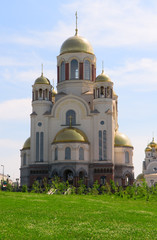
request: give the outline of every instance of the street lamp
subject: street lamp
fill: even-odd
[[[19,186],[19,178],[16,178],[17,184],[17,190]]]

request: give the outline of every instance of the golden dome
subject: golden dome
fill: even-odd
[[[136,179],[137,180],[144,180],[144,173],[143,175],[142,173],[138,175]]]
[[[154,148],[155,147],[157,147],[157,143],[154,142],[154,138],[153,137],[152,142],[151,142],[147,145]]]
[[[71,37],[64,41],[61,47],[60,51],[60,55],[65,53],[82,52],[88,53],[90,54],[94,54],[93,49],[91,45],[88,40],[80,36],[76,35],[72,37]]]
[[[104,74],[104,70],[102,70],[102,73],[96,77],[96,82],[111,82],[110,78],[106,75]]]
[[[81,142],[88,143],[88,140],[85,134],[79,129],[71,127],[67,128],[65,128],[58,132],[55,137],[53,143],[57,143],[74,142]]]
[[[23,146],[22,150],[30,149],[30,136],[25,142]]]
[[[40,77],[36,79],[34,84],[46,84],[50,85],[50,81],[45,77],[43,76],[43,72]]]
[[[54,97],[57,93],[53,88],[52,91],[52,97]]]
[[[145,150],[145,152],[153,151],[152,150],[152,148],[148,145]]]
[[[115,140],[114,145],[116,147],[133,147],[129,138],[125,135],[117,131],[115,134],[115,138],[114,142]]]

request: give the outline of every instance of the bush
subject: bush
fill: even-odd
[[[27,185],[23,185],[22,188],[22,192],[28,192],[28,190]]]
[[[35,181],[32,186],[32,191],[31,192],[35,193],[39,193],[43,192],[41,187],[38,181]]]

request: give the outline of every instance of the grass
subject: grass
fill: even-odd
[[[78,195],[70,195],[66,196],[62,195],[50,195],[42,194],[22,193],[0,192],[0,240],[23,240],[60,239],[65,240],[78,239],[82,240],[87,239],[92,239],[96,240],[103,239],[112,240],[131,239],[136,240],[157,239],[157,201],[155,200],[148,201],[139,199],[138,200],[124,199],[117,197],[104,195],[100,196]]]

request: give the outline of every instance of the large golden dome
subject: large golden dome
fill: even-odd
[[[60,55],[65,53],[82,52],[88,53],[90,54],[94,54],[93,49],[91,45],[88,40],[80,36],[76,35],[72,37],[71,37],[64,41],[61,47],[60,51]]]
[[[67,128],[65,128],[59,131],[55,137],[53,143],[57,143],[74,142],[81,142],[88,143],[88,140],[85,134],[79,129],[71,127]]]
[[[22,150],[30,149],[30,136],[25,142],[23,146]]]
[[[115,147],[133,147],[129,138],[124,134],[117,131],[115,135],[115,144],[114,142]]]

